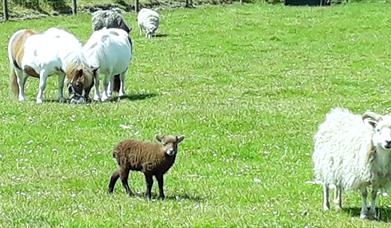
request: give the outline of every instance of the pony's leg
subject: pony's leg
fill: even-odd
[[[376,201],[378,189],[377,188],[373,186],[371,194],[371,205],[368,213],[368,217],[372,218],[376,218],[377,217],[376,214]]]
[[[18,98],[19,101],[23,101],[25,100],[25,96],[24,92],[26,80],[27,80],[27,75],[24,74],[24,72],[18,69],[15,69],[15,71],[18,87],[19,91]]]
[[[329,186],[326,182],[323,186],[323,209],[326,211],[330,210],[329,197]]]
[[[367,196],[368,194],[367,189],[366,187],[362,187],[361,190],[362,203],[362,207],[360,213],[360,218],[364,219],[368,218],[368,214],[367,201]]]
[[[46,87],[47,80],[48,76],[46,72],[47,71],[43,69],[42,71],[41,69],[40,76],[39,88],[38,93],[36,101],[39,105],[40,104],[43,102],[43,93]]]
[[[59,98],[58,98],[60,103],[63,103],[65,101],[63,91],[64,86],[65,74],[59,73],[58,78],[58,94]]]
[[[126,95],[125,90],[125,85],[124,87],[125,81],[125,77],[127,73],[127,69],[126,71],[120,74],[120,86],[119,93],[119,97],[125,96]]]
[[[335,205],[337,210],[343,209],[342,208],[342,189],[340,185],[336,185],[335,195],[334,202]]]
[[[108,99],[108,88],[110,80],[111,80],[109,76],[108,75],[111,75],[109,74],[105,76],[103,83],[103,90],[102,97],[102,101],[104,101]]]
[[[113,96],[112,95],[114,84],[114,78],[113,76],[109,82],[107,92],[107,96],[109,97]]]
[[[94,79],[95,88],[95,92],[94,99],[96,101],[101,101],[101,95],[99,89],[99,75],[97,75]]]

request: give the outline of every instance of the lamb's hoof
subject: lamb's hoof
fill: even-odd
[[[19,99],[18,100],[22,102],[25,101],[25,97],[19,97]]]
[[[323,205],[323,210],[325,211],[329,211],[330,210],[330,206],[328,204],[324,204],[326,205]]]
[[[159,196],[158,199],[161,200],[165,200],[165,196]]]
[[[37,99],[36,102],[38,104],[42,104],[43,102],[43,100],[41,99]]]

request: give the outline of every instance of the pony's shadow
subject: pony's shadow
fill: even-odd
[[[169,35],[164,33],[163,33],[159,33],[155,35],[155,37],[160,38],[166,37]]]
[[[387,208],[376,208],[377,214],[377,218],[372,220],[388,223],[391,222],[391,208],[385,207]],[[360,218],[360,214],[361,208],[357,207],[350,207],[346,208],[343,208],[342,211],[354,217]]]
[[[153,93],[142,93],[140,94],[134,94],[122,96],[119,96],[113,97],[109,100],[112,102],[116,102],[120,100],[127,100],[132,101],[143,100],[147,99],[152,98],[158,95],[159,94]]]

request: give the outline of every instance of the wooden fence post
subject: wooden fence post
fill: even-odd
[[[77,14],[77,0],[72,0],[72,14],[75,15]]]
[[[7,1],[9,0],[3,0],[3,12],[4,20],[8,20],[9,19],[8,8],[8,3]]]
[[[139,0],[135,0],[134,2],[135,12],[138,13],[139,11]]]

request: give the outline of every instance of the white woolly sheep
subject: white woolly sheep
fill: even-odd
[[[123,186],[129,196],[133,195],[128,184],[128,176],[130,170],[140,171],[143,172],[145,177],[147,188],[146,194],[148,199],[151,199],[151,191],[153,183],[153,176],[155,176],[158,182],[159,188],[159,198],[164,199],[165,197],[163,189],[163,175],[171,168],[175,161],[178,150],[178,145],[184,138],[184,136],[163,136],[165,137],[156,136],[156,138],[159,143],[148,143],[131,140],[126,140],[119,143],[113,151],[113,156],[116,160],[118,165],[118,170],[112,174],[109,184],[109,193],[113,192],[116,181],[120,178]]]
[[[92,27],[93,31],[96,31],[105,28],[103,27],[110,28],[117,28],[122,29],[128,33],[129,34],[132,29],[128,26],[125,20],[120,12],[117,12],[113,10],[99,10],[101,11],[97,11],[92,14]]]
[[[316,180],[323,184],[323,206],[324,210],[330,210],[329,199],[329,190],[330,186],[335,186],[335,198],[334,202],[339,210],[342,206],[342,191],[347,190],[360,190],[362,198],[362,206],[360,214],[360,218],[376,218],[376,199],[378,190],[386,187],[391,181],[391,115],[382,116],[372,112],[367,112],[361,116],[356,115],[345,109],[335,108],[328,113],[325,121],[320,126],[314,138],[315,143],[314,150],[312,157]],[[371,185],[372,186],[370,210],[367,207],[367,188]]]
[[[138,14],[137,18],[138,24],[140,30],[140,34],[141,36],[143,31],[144,32],[147,38],[152,38],[155,34],[159,26],[160,20],[159,14],[155,11],[150,9],[144,8],[143,7]]]

